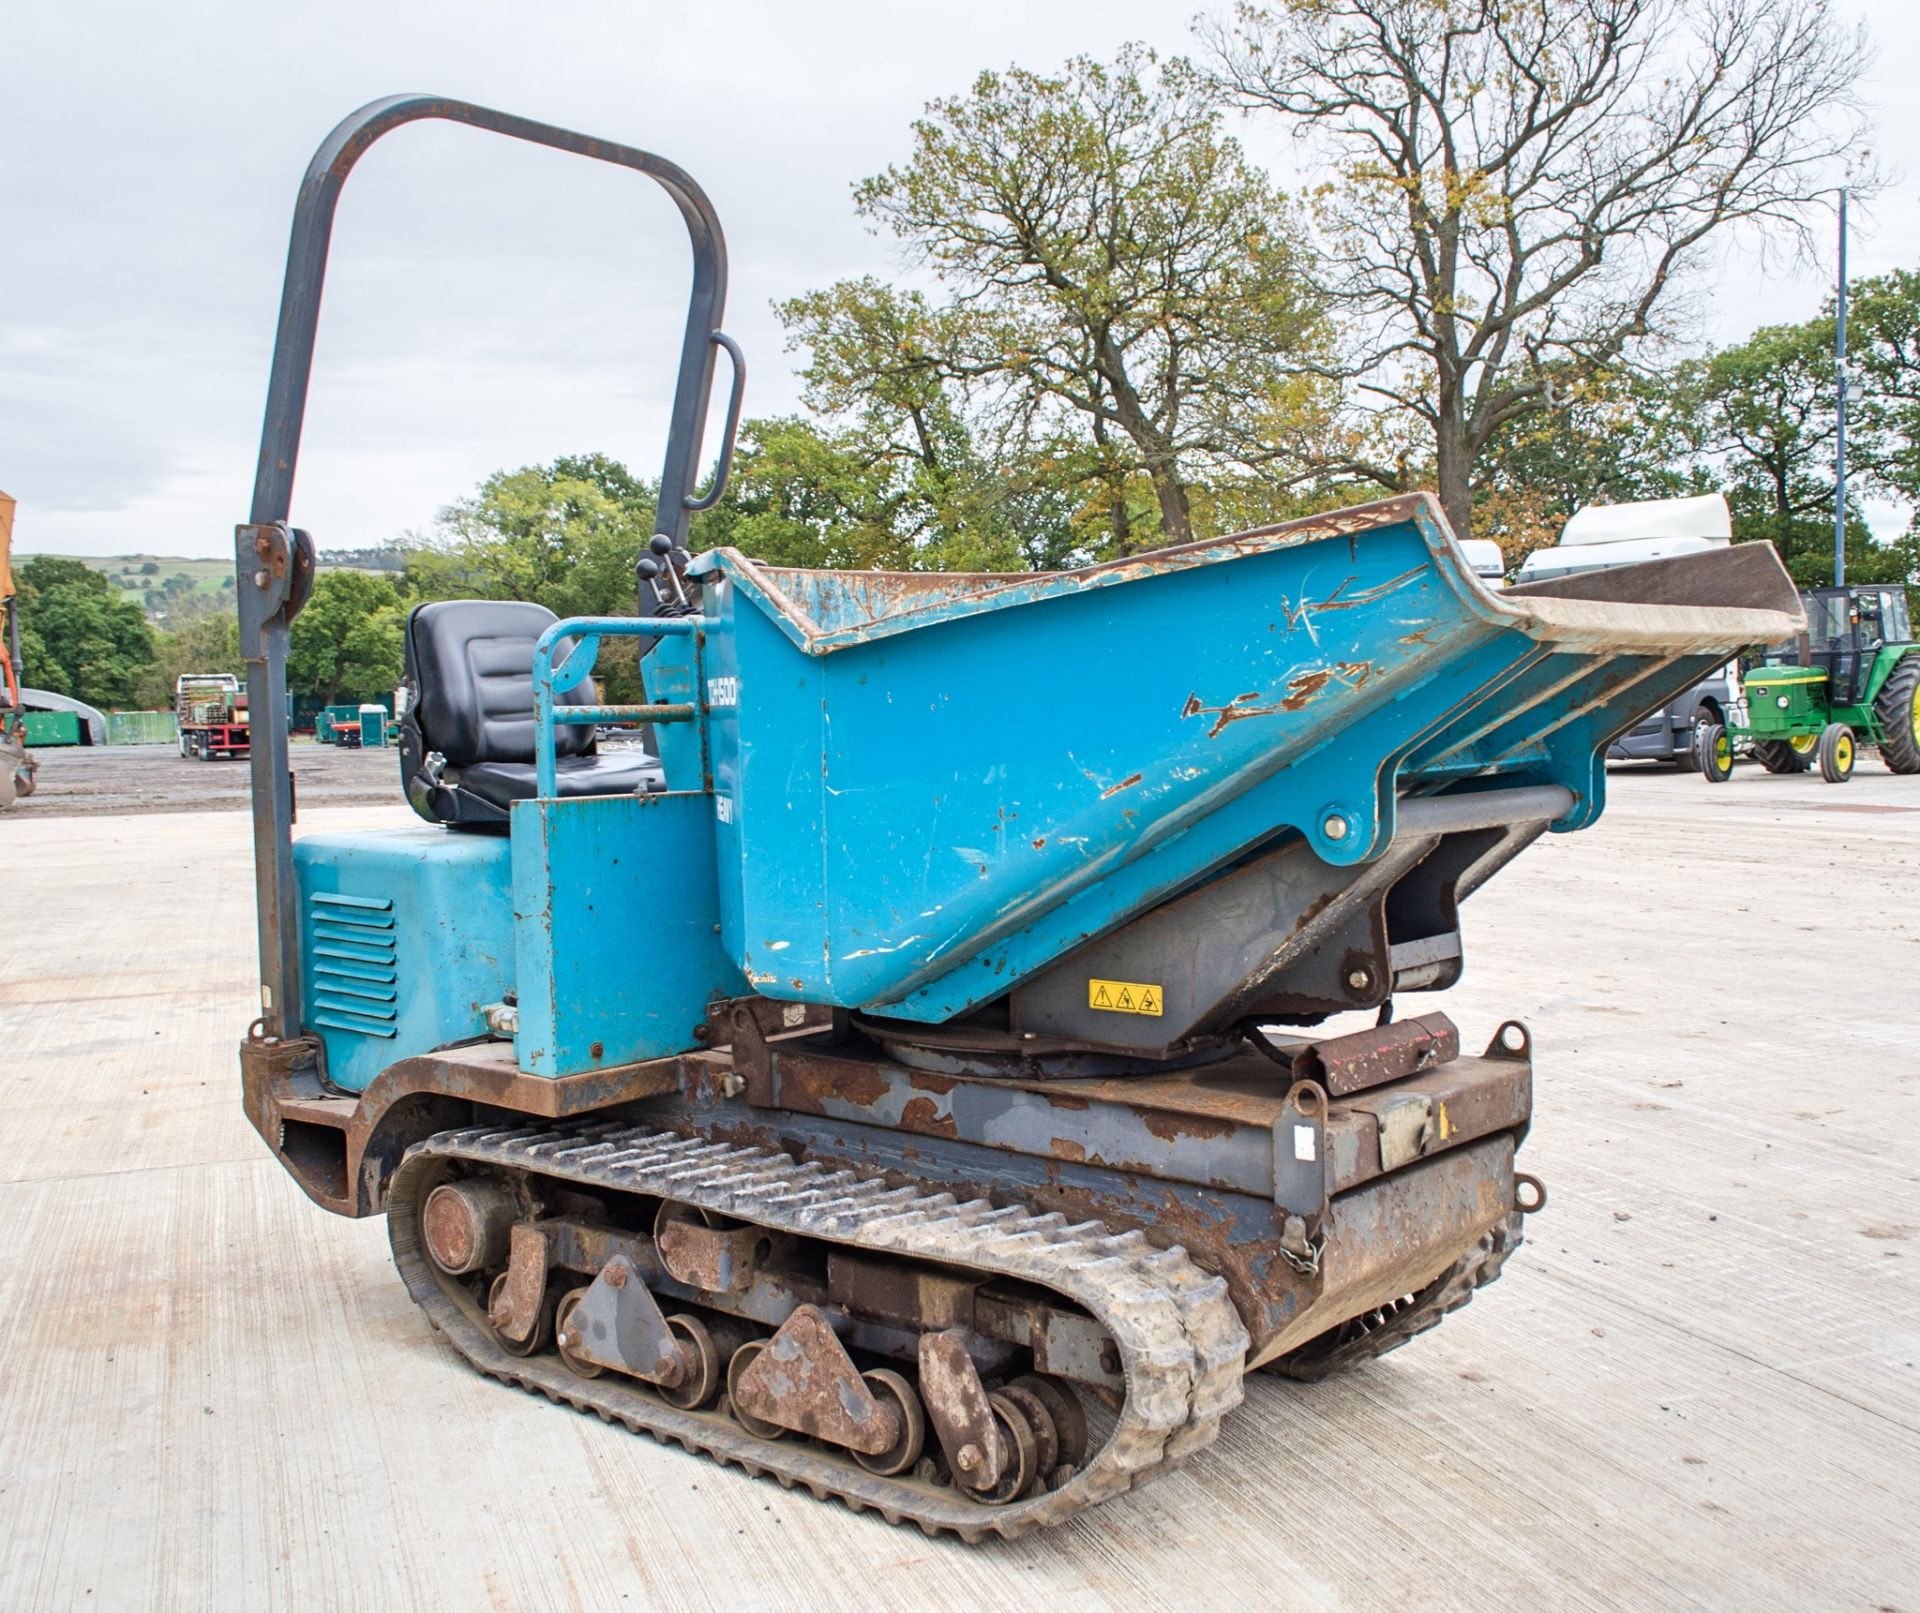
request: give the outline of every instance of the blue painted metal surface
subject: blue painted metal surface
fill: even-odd
[[[533,673],[536,790],[541,799],[556,796],[555,723],[597,723],[621,721],[644,721],[658,723],[690,723],[696,714],[692,705],[558,706],[553,696],[575,689],[592,673],[602,637],[690,638],[698,624],[694,618],[581,618],[558,620],[543,633],[534,648]],[[567,649],[557,664],[553,657],[563,644]]]
[[[306,1026],[325,1044],[327,1075],[339,1088],[359,1092],[388,1064],[446,1043],[486,1033],[484,1012],[513,986],[513,928],[508,841],[498,836],[457,835],[422,827],[302,837],[292,847],[299,912]]]
[[[729,549],[698,557],[706,617],[702,655],[725,943],[759,993],[940,1022],[994,998],[1078,944],[1198,882],[1290,829],[1334,865],[1374,857],[1391,838],[1397,794],[1487,782],[1565,785],[1576,804],[1556,828],[1584,827],[1603,805],[1603,743],[1667,689],[1723,658],[1766,613],[1509,597],[1489,592],[1470,571],[1429,499],[1416,497],[1065,574],[1017,576],[804,572],[760,567]]]
[[[711,999],[748,992],[938,1023],[988,1002],[1082,944],[1294,832],[1334,866],[1373,858],[1390,842],[1402,792],[1560,784],[1575,803],[1558,827],[1581,827],[1600,810],[1607,739],[1744,641],[1778,626],[1768,611],[1613,605],[1589,599],[1500,597],[1479,585],[1425,499],[1407,500],[1057,576],[892,575],[766,570],[728,550],[700,557],[703,617],[566,620],[547,631],[535,654],[537,799],[514,805],[510,840],[427,831],[304,840],[298,850],[309,1025],[325,1036],[336,1081],[352,1090],[393,1059],[484,1030],[483,1008],[518,987],[520,1067],[550,1078],[686,1050]],[[553,800],[553,724],[576,712],[553,701],[588,675],[601,638],[618,633],[658,640],[646,664],[653,704],[590,709],[653,721],[673,790],[661,795]]]
[[[554,1077],[680,1052],[698,1044],[693,1033],[712,999],[743,994],[746,984],[720,944],[710,798],[702,794],[659,794],[517,802],[511,815],[516,972],[519,985],[516,1061],[529,1074]]]

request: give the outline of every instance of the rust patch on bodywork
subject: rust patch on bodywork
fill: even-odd
[[[1289,680],[1289,695],[1280,702],[1280,708],[1292,712],[1298,711],[1321,693],[1333,677],[1332,669],[1322,669],[1315,672],[1301,675]]]
[[[950,1094],[962,1084],[959,1078],[926,1071],[909,1071],[909,1083],[915,1091],[932,1093],[944,1096]]]
[[[1461,1038],[1449,1017],[1438,1013],[1390,1023],[1346,1036],[1312,1041],[1293,1059],[1293,1078],[1318,1080],[1331,1095],[1340,1096],[1374,1087],[1450,1062],[1459,1056]]]
[[[1374,670],[1370,662],[1340,662],[1333,666],[1297,676],[1288,682],[1289,694],[1279,704],[1282,710],[1297,712],[1324,692],[1329,684],[1337,682],[1341,687],[1353,690],[1361,689],[1371,677]]]
[[[1183,718],[1212,714],[1216,718],[1208,733],[1207,738],[1216,738],[1230,723],[1249,717],[1271,715],[1281,709],[1281,704],[1255,706],[1247,703],[1258,699],[1258,691],[1251,691],[1238,696],[1222,706],[1205,706],[1196,693],[1190,695],[1181,712]]]
[[[1173,1142],[1185,1138],[1209,1140],[1231,1135],[1236,1129],[1235,1123],[1226,1119],[1175,1111],[1150,1109],[1138,1111],[1143,1125],[1150,1134],[1163,1141]]]
[[[1297,606],[1283,599],[1282,606],[1289,630],[1314,614],[1345,610],[1375,603],[1424,576],[1429,568],[1422,565],[1372,586],[1350,594],[1346,592],[1358,578],[1350,576],[1322,601],[1302,600]]]
[[[1374,667],[1370,662],[1341,662],[1297,674],[1287,682],[1288,693],[1271,704],[1255,704],[1260,698],[1259,691],[1248,691],[1219,706],[1210,706],[1203,703],[1197,693],[1190,694],[1181,712],[1183,719],[1210,714],[1214,719],[1206,737],[1215,738],[1231,724],[1247,718],[1298,712],[1324,692],[1332,683],[1353,691],[1362,687],[1373,677]]]
[[[1336,891],[1323,892],[1308,904],[1294,924],[1290,934],[1297,936],[1310,927],[1317,918],[1338,899],[1340,893]]]
[[[507,1113],[554,1119],[680,1092],[691,1055],[617,1066],[559,1078],[532,1077],[518,1070],[511,1042],[488,1043],[424,1054],[399,1061],[380,1074],[359,1097],[334,1093],[321,1082],[322,1051],[316,1040],[302,1038],[279,1042],[248,1040],[241,1047],[242,1099],[247,1117],[309,1198],[338,1215],[360,1217],[384,1211],[387,1180],[408,1146],[431,1133]]]
[[[902,1128],[913,1132],[950,1138],[957,1136],[957,1124],[950,1113],[942,1113],[934,1099],[926,1096],[917,1096],[909,1101],[902,1110],[900,1124]]]
[[[837,1068],[827,1088],[829,1094],[861,1107],[869,1107],[880,1102],[889,1090],[889,1082],[879,1067],[858,1064],[853,1061],[846,1061]],[[810,1065],[794,1068],[795,1061],[788,1061],[782,1071],[784,1088],[788,1082],[798,1080],[803,1090],[815,1091],[810,1077],[814,1072]]]
[[[1106,789],[1101,792],[1101,799],[1107,799],[1139,784],[1143,776],[1140,772],[1136,771],[1124,779]]]

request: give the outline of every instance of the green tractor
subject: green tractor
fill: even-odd
[[[1837,784],[1851,777],[1858,742],[1876,744],[1888,769],[1897,774],[1920,774],[1920,645],[1914,642],[1903,587],[1825,587],[1802,593],[1809,630],[1798,639],[1770,647],[1743,679],[1748,716],[1747,726],[1706,725],[1698,736],[1700,772],[1711,782],[1724,782],[1731,775],[1736,741],[1745,741],[1756,759],[1771,773],[1801,773],[1817,762],[1823,779]]]

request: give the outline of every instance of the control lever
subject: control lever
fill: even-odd
[[[655,534],[650,543],[650,554],[641,558],[636,567],[637,574],[652,585],[655,598],[667,614],[684,614],[693,608],[684,580],[684,572],[691,559],[690,551],[675,545],[666,534]],[[664,576],[670,585],[671,593],[661,586],[659,579]]]

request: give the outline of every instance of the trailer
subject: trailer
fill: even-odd
[[[232,674],[183,674],[176,680],[175,711],[180,756],[205,760],[242,758],[250,755],[250,728],[247,698]]]

